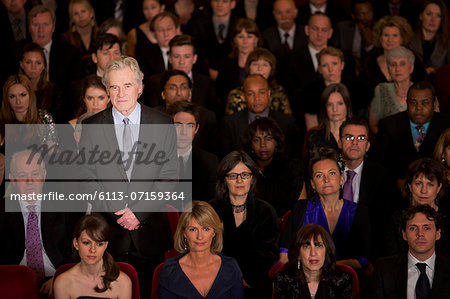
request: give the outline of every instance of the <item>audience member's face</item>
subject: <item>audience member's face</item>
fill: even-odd
[[[73,23],[79,28],[85,28],[91,26],[91,21],[93,20],[94,16],[94,12],[87,7],[83,4],[75,3],[77,4],[72,4],[72,13],[71,18]]]
[[[17,193],[22,194],[41,194],[43,189],[44,181],[45,183],[46,172],[45,167],[39,163],[40,155],[34,155],[30,161],[31,155],[33,155],[30,151],[26,151],[19,153],[14,162],[11,166],[12,169],[9,175],[9,178]],[[42,160],[41,163],[45,163]]]
[[[231,14],[232,9],[234,9],[236,2],[237,1],[227,0],[212,0],[211,2],[211,6],[213,13],[214,16],[217,17],[225,18],[230,16]]]
[[[400,58],[391,58],[387,65],[388,67],[389,74],[391,75],[393,81],[396,82],[403,82],[407,80],[409,80],[411,74],[412,74],[414,66],[410,64],[408,58],[404,57]]]
[[[424,174],[420,174],[412,180],[412,182],[408,186],[411,193],[411,204],[414,205],[429,204],[427,205],[435,206],[435,201],[438,194],[443,184],[438,184],[436,177],[431,180],[429,180]]]
[[[347,116],[347,109],[345,103],[341,94],[337,92],[335,92],[330,94],[328,101],[326,105],[327,115],[330,122],[341,122],[345,120]]]
[[[129,66],[122,69],[113,70],[109,71],[108,76],[109,81],[107,89],[113,106],[123,115],[126,116],[130,115],[136,107],[138,98],[142,92],[143,88],[142,83],[138,84],[134,73]]]
[[[188,80],[185,76],[181,75],[176,75],[171,77],[170,77],[165,86],[164,90],[161,95],[164,100],[166,101],[166,105],[170,105],[176,102],[181,101],[190,101],[192,93],[190,87],[189,89],[189,84]]]
[[[92,54],[92,58],[93,62],[97,65],[97,69],[102,76],[107,65],[109,61],[110,61],[121,56],[121,50],[119,44],[118,45],[117,43],[112,46],[108,45],[103,45],[103,47]]]
[[[323,55],[320,60],[318,68],[319,73],[323,76],[325,82],[329,84],[332,83],[340,83],[341,79],[342,70],[344,69],[344,64],[338,56],[327,55]]]
[[[29,94],[26,88],[21,84],[16,84],[11,86],[8,92],[8,97],[9,103],[15,115],[18,120],[23,120],[23,119],[26,115],[29,107],[30,101]]]
[[[319,8],[326,4],[327,2],[327,0],[310,0],[309,2],[314,6],[318,8]]]
[[[255,134],[251,141],[252,143],[252,148],[259,161],[268,161],[272,160],[275,150],[277,146],[277,143],[270,132],[265,131],[265,132],[261,131],[258,129]]]
[[[396,47],[401,46],[402,43],[402,39],[401,34],[399,28],[392,26],[388,26],[390,27],[385,27],[383,28],[380,40],[382,48],[386,51]]]
[[[305,28],[305,32],[308,37],[309,44],[313,47],[317,49],[321,49],[326,47],[329,39],[331,38],[333,31],[329,18],[325,16],[319,15],[311,17],[309,24]]]
[[[434,221],[428,219],[424,214],[420,213],[416,213],[414,217],[406,223],[405,231],[402,232],[404,240],[408,242],[409,250],[413,256],[421,261],[428,259],[433,254],[435,247],[435,242],[440,239],[441,235],[440,230],[437,230]]]
[[[188,247],[190,252],[210,252],[212,241],[215,235],[214,228],[201,226],[193,217],[185,229],[184,237],[186,238]]]
[[[234,42],[237,48],[239,53],[242,54],[247,55],[254,50],[257,45],[258,39],[255,34],[249,33],[247,33],[244,28],[243,30],[234,37]]]
[[[342,152],[344,157],[344,159],[352,161],[362,161],[366,153],[370,147],[370,143],[368,139],[368,134],[367,130],[364,126],[358,125],[348,125],[344,127],[342,133],[342,137],[340,141],[340,147],[342,148]],[[358,140],[358,136],[363,136],[364,140]],[[348,137],[354,137],[354,140],[347,140]]]
[[[266,80],[261,77],[254,77],[248,78],[244,81],[244,96],[246,100],[247,108],[252,112],[258,114],[264,112],[268,108],[270,100],[270,90]]]
[[[177,134],[177,145],[178,149],[187,149],[191,147],[193,139],[199,128],[196,122],[195,118],[192,114],[185,112],[179,112],[173,116],[173,119]]]
[[[267,60],[261,59],[251,62],[249,68],[250,74],[259,74],[263,76],[266,80],[268,79],[271,73],[272,68],[270,64]]]
[[[326,248],[320,235],[318,235],[316,241],[314,241],[314,238],[311,238],[307,244],[302,244],[300,248],[300,255],[299,257],[301,261],[304,273],[311,274],[320,272],[324,264],[326,255]]]
[[[434,107],[434,99],[432,99],[432,93],[428,88],[423,90],[411,90],[411,91],[407,100],[407,110],[410,120],[414,123],[418,125],[422,125],[430,121],[433,115]]]
[[[178,70],[182,71],[189,75],[192,70],[193,66],[197,60],[197,56],[194,52],[193,47],[189,45],[185,45],[181,46],[176,46],[171,48],[171,52],[169,56],[169,61],[172,65],[172,68]]]
[[[89,265],[95,265],[101,262],[103,258],[103,255],[109,243],[105,241],[97,242],[91,238],[89,236],[84,230],[78,239],[73,239],[73,245],[77,250],[82,262]]]
[[[279,27],[283,29],[284,31],[288,31],[292,28],[295,23],[295,19],[297,16],[298,11],[293,0],[279,0],[274,3],[273,14],[276,21]]]
[[[252,180],[252,175],[248,178],[244,179],[242,177],[242,173],[251,173],[250,169],[243,163],[239,162],[236,166],[227,173],[227,175],[232,173],[237,174],[241,174],[235,180],[231,179],[225,178],[229,193],[229,197],[242,197],[247,196],[251,186]]]
[[[38,44],[43,47],[49,43],[52,39],[52,35],[55,29],[50,13],[45,12],[43,13],[38,13],[35,17],[31,19],[29,26],[29,30],[31,35],[32,41]]]
[[[422,27],[425,31],[433,33],[437,32],[440,26],[441,22],[441,12],[440,8],[437,4],[431,3],[426,6],[426,7],[419,17],[422,22]]]
[[[101,88],[95,87],[89,87],[86,91],[84,99],[83,98],[86,108],[87,112],[90,112],[97,113],[106,109],[109,102],[109,98],[106,92],[106,91]]]
[[[445,147],[443,156],[446,164],[448,168],[449,166],[450,168],[450,145],[449,145]]]
[[[366,26],[371,26],[373,23],[373,16],[374,18],[373,12],[373,8],[370,2],[364,2],[366,3],[361,3],[355,4],[353,17],[357,22],[361,23]]]
[[[29,79],[33,81],[39,79],[41,74],[45,67],[44,60],[40,52],[28,52],[24,53],[22,61],[20,61],[20,66],[23,70],[25,74]]]
[[[143,12],[144,16],[147,21],[151,21],[156,15],[164,10],[164,5],[161,5],[158,1],[152,0],[144,0],[143,3]]]
[[[179,27],[176,27],[175,23],[173,21],[170,17],[165,17],[161,18],[155,22],[155,36],[159,46],[162,47],[168,47],[169,45],[170,40],[174,37],[179,34]]]
[[[2,0],[2,2],[5,6],[8,12],[12,15],[16,17],[18,17],[24,13],[25,12],[24,7],[26,0]]]
[[[326,159],[328,160],[322,160],[315,163],[312,168],[312,172],[311,184],[312,186],[320,196],[339,195],[340,187],[343,182],[343,176],[341,176],[337,163],[335,161]]]

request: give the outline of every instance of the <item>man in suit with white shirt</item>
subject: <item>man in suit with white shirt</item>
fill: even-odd
[[[436,243],[441,237],[441,222],[439,214],[433,208],[428,205],[419,205],[415,206],[411,206],[403,212],[401,227],[403,238],[408,244],[408,252],[398,255],[380,259],[375,266],[374,281],[372,296],[375,299],[389,298],[426,299],[448,298],[450,291],[450,260],[438,252],[436,252]]]

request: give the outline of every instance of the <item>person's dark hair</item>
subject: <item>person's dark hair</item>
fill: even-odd
[[[100,89],[105,91],[106,94],[108,94],[105,86],[102,82],[101,78],[94,74],[92,75],[86,76],[83,80],[82,85],[80,103],[83,103],[79,108],[76,114],[76,118],[84,114],[87,110],[85,104],[84,106],[84,101],[83,101],[86,95],[87,90],[92,87]]]
[[[173,47],[186,46],[192,46],[194,55],[198,53],[197,52],[195,40],[191,35],[183,34],[173,37],[170,41],[169,44],[170,51],[172,51]]]
[[[163,11],[158,14],[151,20],[150,25],[150,30],[154,32],[155,30],[156,22],[159,22],[162,18],[169,17],[173,22],[176,28],[180,27],[180,22],[178,16],[177,16],[171,12],[167,11]]]
[[[238,55],[238,50],[234,42],[234,38],[243,30],[245,30],[248,34],[252,34],[256,36],[258,39],[257,45],[255,45],[255,49],[259,46],[263,45],[262,44],[262,40],[260,32],[257,25],[253,20],[246,18],[241,18],[236,21],[231,31],[232,43],[232,45],[233,51],[231,52],[230,57],[237,57]]]
[[[441,13],[441,19],[440,26],[436,34],[436,41],[442,46],[447,47],[448,39],[449,38],[448,23],[447,8],[444,2],[440,0],[427,0],[423,5],[420,14],[422,14],[428,5],[433,4],[437,5],[440,9]],[[422,32],[422,19],[421,21],[419,17],[418,20],[418,25],[417,29],[423,39]]]
[[[414,218],[415,214],[420,213],[426,216],[427,219],[434,222],[437,230],[441,229],[442,231],[442,220],[440,214],[433,208],[429,205],[417,205],[413,206],[411,205],[406,209],[402,211],[401,227],[401,231],[405,231],[407,222]]]
[[[372,7],[373,10],[373,4],[371,0],[352,0],[351,3],[351,12],[354,13],[355,13],[355,6],[358,4],[370,3]]]
[[[102,33],[104,34],[99,34],[93,43],[93,50],[94,52],[101,51],[106,46],[108,50],[112,48],[115,44],[118,44],[121,50],[122,46],[121,42],[118,37],[112,34],[106,33]]]
[[[90,238],[96,242],[106,242],[110,240],[111,236],[111,231],[110,227],[106,221],[101,215],[97,214],[90,214],[82,217],[77,223],[75,227],[73,235],[73,239],[79,239],[82,232],[85,231]],[[102,277],[103,277],[104,288],[95,287],[94,290],[99,293],[105,292],[108,288],[110,290],[111,282],[116,280],[119,276],[120,270],[118,266],[114,261],[112,255],[105,251],[103,257],[103,265],[105,273]]]
[[[285,266],[284,271],[288,274],[304,283],[307,283],[303,268],[303,264],[300,262],[300,269],[298,269],[298,263],[300,259],[300,251],[302,246],[306,244],[310,244],[311,239],[315,242],[321,237],[326,250],[324,263],[321,269],[320,281],[326,281],[335,277],[336,273],[336,256],[334,243],[329,233],[321,226],[313,223],[305,225],[300,228],[293,239],[292,239],[288,253],[288,262]]]
[[[173,116],[177,114],[177,113],[184,112],[190,114],[195,117],[196,124],[198,127],[200,115],[200,107],[196,104],[191,102],[185,101],[178,101],[174,103],[170,105],[169,105],[166,112],[170,115]]]
[[[411,193],[408,185],[412,184],[413,180],[422,175],[426,177],[429,181],[436,179],[438,185],[442,186],[440,191],[437,197],[437,200],[441,198],[445,192],[443,191],[444,185],[444,170],[442,164],[435,160],[426,156],[425,158],[421,158],[414,161],[410,164],[406,173],[405,180],[405,185],[403,188],[402,192],[405,197],[409,197]]]
[[[317,162],[325,160],[331,160],[335,162],[341,174],[342,174],[343,170],[341,165],[340,164],[339,160],[339,156],[334,149],[330,148],[320,147],[311,153],[308,169],[311,178],[312,176],[313,178],[313,167]]]
[[[435,101],[436,99],[436,95],[435,90],[432,84],[426,81],[419,81],[421,82],[417,82],[410,86],[407,93],[407,99],[409,99],[411,91],[414,90],[425,90],[427,89],[431,91],[432,95],[432,100]]]
[[[285,138],[284,134],[279,126],[273,119],[267,117],[263,117],[254,120],[253,122],[249,124],[247,128],[244,132],[242,138],[242,144],[244,149],[248,154],[253,156],[252,139],[254,138],[257,131],[265,132],[272,135],[277,145],[275,150],[279,153],[284,151],[285,147]]]
[[[109,29],[112,28],[117,28],[119,32],[119,36],[118,37],[123,47],[124,43],[126,46],[126,41],[127,37],[124,30],[122,22],[114,18],[109,18],[103,22],[99,28],[97,35],[98,34],[99,35],[106,34]]]
[[[367,135],[368,136],[369,136],[369,131],[370,133],[369,126],[366,119],[364,117],[360,116],[350,116],[352,117],[348,117],[341,125],[339,129],[339,134],[340,140],[343,136],[343,131],[346,126],[353,125],[361,126],[365,127]]]
[[[329,118],[327,112],[327,106],[330,96],[334,93],[338,93],[342,96],[346,109],[347,114],[346,118],[350,117],[352,116],[352,112],[350,96],[349,92],[347,88],[344,84],[340,83],[334,83],[326,87],[322,93],[321,98],[319,115],[319,124],[318,128],[321,129],[325,128],[325,138],[330,141],[331,135]]]
[[[183,71],[179,70],[171,69],[173,70],[169,70],[164,73],[162,78],[161,79],[161,91],[164,91],[167,83],[171,77],[179,75],[184,77],[187,79],[188,83],[190,89],[192,89],[192,82],[188,75]]]
[[[217,181],[216,188],[217,198],[223,198],[228,197],[228,193],[229,191],[226,182],[226,177],[227,173],[233,169],[237,164],[241,162],[247,166],[252,174],[252,181],[250,189],[248,195],[251,196],[253,195],[259,171],[257,166],[250,156],[241,150],[239,151],[232,151],[222,159],[218,166],[217,175]]]

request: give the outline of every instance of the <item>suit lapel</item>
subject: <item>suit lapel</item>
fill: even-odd
[[[395,283],[397,291],[398,297],[399,298],[406,298],[407,292],[407,284],[408,274],[407,270],[408,264],[408,254],[406,253],[400,256],[397,263],[398,275],[395,276]]]

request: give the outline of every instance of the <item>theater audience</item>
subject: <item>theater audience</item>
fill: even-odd
[[[217,90],[217,95],[223,104],[222,105],[224,108],[228,94],[231,90],[241,85],[245,77],[245,68],[247,58],[252,51],[262,42],[259,30],[255,22],[249,19],[238,19],[232,28],[231,34],[232,42],[232,51],[221,63],[221,65],[218,69],[218,75],[216,83]]]
[[[245,64],[245,71],[246,75],[255,74],[260,74],[269,82],[271,91],[270,109],[281,112],[285,114],[291,115],[292,111],[290,105],[288,96],[283,86],[279,85],[275,79],[277,62],[275,56],[269,51],[263,48],[257,48],[250,53]],[[228,95],[226,106],[225,114],[229,115],[247,108],[245,98],[243,91],[243,86],[240,86],[230,91]]]
[[[338,83],[329,85],[328,85],[323,92],[321,97],[319,117],[319,125],[310,130],[306,137],[306,146],[307,152],[303,154],[304,158],[310,157],[317,149],[322,147],[331,148],[340,154],[340,149],[338,145],[339,137],[339,129],[341,125],[346,119],[352,115],[350,97],[348,90],[343,84]]]
[[[289,259],[282,272],[278,273],[275,277],[273,299],[292,298],[353,298],[352,281],[350,274],[342,272],[336,266],[336,257],[335,246],[332,239],[329,234],[322,226],[314,224],[306,224],[297,232],[289,250]]]
[[[214,298],[244,298],[242,278],[242,274],[238,264],[234,258],[222,254],[224,226],[216,212],[210,204],[200,201],[192,201],[192,212],[183,212],[178,223],[174,238],[174,248],[183,255],[169,259],[165,262],[160,275],[158,294],[159,298],[193,298],[199,296],[203,298],[209,297]]]
[[[233,151],[223,158],[218,167],[217,198],[211,203],[224,225],[224,238],[223,253],[236,259],[242,271],[245,289],[246,298],[271,298],[271,281],[268,276],[268,271],[276,260],[278,253],[278,234],[276,221],[277,217],[274,209],[266,202],[254,196],[254,191],[258,175],[258,167],[244,151]]]
[[[165,4],[161,4],[159,0],[142,0],[142,11],[145,17],[146,21],[137,27],[130,30],[127,35],[127,45],[128,55],[134,57],[138,56],[137,52],[138,52],[153,44],[157,43],[155,35],[155,32],[150,29],[151,20],[158,14],[165,10]]]
[[[83,56],[91,54],[94,50],[92,47],[93,43],[96,38],[98,30],[97,24],[95,18],[95,13],[93,8],[89,1],[90,0],[71,0],[68,7],[70,20],[69,31],[64,34],[63,39],[78,49]]]
[[[311,199],[298,201],[293,208],[286,225],[281,241],[281,246],[280,260],[285,263],[288,261],[288,250],[291,239],[295,236],[298,229],[307,224],[312,223],[320,225],[326,229],[333,239],[336,249],[336,258],[338,263],[345,264],[352,267],[356,270],[361,270],[367,266],[370,249],[370,221],[367,208],[354,202],[342,197],[340,190],[343,180],[343,168],[338,161],[338,156],[334,150],[327,148],[319,148],[312,154],[309,164],[309,169],[312,187],[316,194]]]
[[[423,64],[428,75],[433,74],[441,66],[450,63],[450,45],[449,41],[447,8],[443,1],[439,0],[429,0],[424,3],[418,21],[419,27],[414,33],[411,39],[410,47],[414,52],[417,57]]]
[[[375,89],[374,96],[371,102],[370,106],[369,121],[371,130],[374,134],[378,134],[378,122],[382,119],[386,117],[406,110],[407,104],[406,104],[408,88],[413,84],[410,79],[414,66],[415,57],[411,50],[401,46],[388,50],[386,54],[386,62],[389,75],[392,80],[391,82],[383,82],[378,84]]]
[[[304,171],[303,164],[300,160],[291,158],[284,153],[285,143],[285,138],[283,132],[273,119],[264,117],[255,120],[248,126],[243,135],[243,148],[252,158],[256,163],[260,170],[260,174],[255,188],[256,196],[271,204],[277,213],[279,220],[288,211],[292,208],[293,205],[299,198],[306,199],[306,192],[304,184]]]
[[[71,268],[58,276],[55,280],[54,287],[54,293],[55,299],[64,298],[101,298],[98,296],[108,296],[108,298],[131,298],[132,292],[132,284],[130,279],[125,273],[121,272],[110,253],[106,251],[111,237],[111,230],[105,219],[100,214],[91,214],[81,218],[76,225],[73,235],[72,246],[78,253],[80,261]]]

